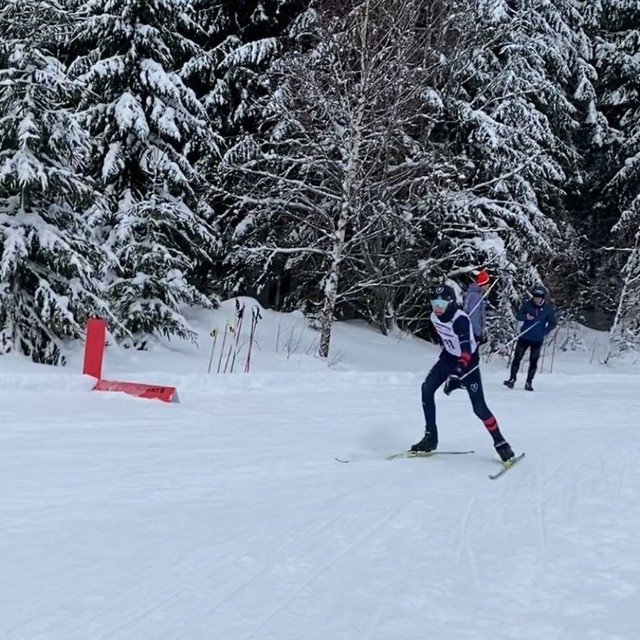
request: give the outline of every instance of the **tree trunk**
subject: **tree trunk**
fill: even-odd
[[[634,247],[625,267],[626,273],[619,299],[614,320],[611,328],[609,332],[609,349],[603,363],[608,364],[609,360],[622,348],[620,343],[615,347],[616,340],[621,341],[622,336],[617,335],[625,316],[629,310],[627,306],[630,287],[638,280],[637,269],[638,267],[640,247],[640,232],[636,234]]]
[[[340,271],[339,257],[334,255],[333,259],[330,266],[330,270],[325,282],[324,293],[324,303],[321,318],[321,333],[319,349],[319,355],[324,358],[328,357],[329,353],[332,327],[336,305],[337,293],[337,289],[339,281]],[[338,244],[336,241],[336,250]]]
[[[340,211],[334,235],[334,240],[328,272],[324,288],[324,302],[321,317],[321,333],[319,349],[320,357],[327,358],[329,354],[332,328],[334,318],[340,280],[341,261],[344,253],[346,228],[354,210],[354,201],[356,194],[356,180],[360,165],[360,150],[363,136],[362,125],[365,113],[366,103],[365,89],[367,85],[368,63],[368,30],[370,2],[367,1],[361,32],[362,47],[360,77],[360,91],[353,128],[353,139],[342,183],[342,198]]]

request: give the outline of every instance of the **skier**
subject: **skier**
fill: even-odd
[[[509,388],[513,388],[517,378],[517,373],[526,350],[530,348],[530,357],[525,389],[529,391],[533,391],[532,383],[537,369],[537,365],[542,345],[547,335],[556,327],[557,323],[554,308],[545,301],[547,292],[543,285],[537,283],[531,291],[531,299],[525,302],[516,315],[516,319],[522,323],[520,336],[517,341],[513,361],[511,365],[510,376],[503,384]]]
[[[469,317],[457,306],[455,293],[451,287],[443,285],[436,288],[431,298],[432,313],[430,319],[442,342],[443,347],[438,360],[428,374],[422,385],[422,402],[425,419],[425,435],[421,441],[411,446],[411,452],[428,452],[436,450],[438,443],[438,431],[436,423],[435,391],[444,384],[445,395],[463,386],[467,391],[472,404],[474,413],[481,419],[493,439],[495,448],[502,461],[506,462],[514,458],[514,453],[500,432],[496,419],[487,406],[484,397],[479,367],[479,356]]]
[[[473,334],[478,346],[484,342],[484,336],[486,320],[486,303],[484,297],[486,291],[490,280],[486,270],[482,270],[477,273],[475,282],[468,287],[463,300],[463,310],[471,319]]]

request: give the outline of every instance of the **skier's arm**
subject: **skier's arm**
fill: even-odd
[[[547,321],[544,333],[546,337],[557,325],[557,321],[555,312],[553,308],[549,306],[549,313],[547,317]]]
[[[480,335],[484,333],[485,321],[485,306],[483,302],[484,298],[481,292],[472,290],[467,292],[463,305],[463,310],[471,319],[473,331],[476,335]]]
[[[429,334],[433,342],[437,345],[443,347],[442,339],[441,338],[433,323],[429,319],[428,328]]]
[[[526,318],[528,307],[528,303],[525,302],[520,308],[516,315],[516,320],[522,322],[526,320]]]
[[[461,374],[468,365],[472,357],[471,348],[470,332],[471,330],[471,322],[467,316],[459,316],[451,326],[458,337],[460,343],[461,353],[458,359],[457,373]]]
[[[469,315],[476,307],[481,297],[477,292],[473,291],[466,291],[463,302],[463,311]]]

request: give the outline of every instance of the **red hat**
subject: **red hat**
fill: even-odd
[[[484,270],[482,270],[477,273],[476,278],[476,284],[480,286],[483,286],[488,284],[490,280],[488,273]]]

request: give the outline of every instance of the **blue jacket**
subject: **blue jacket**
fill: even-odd
[[[463,311],[471,318],[472,329],[475,336],[481,336],[485,333],[486,319],[486,304],[484,299],[482,290],[479,285],[474,283],[469,286],[464,298],[463,305]]]
[[[523,323],[520,330],[521,338],[522,339],[532,343],[543,343],[546,336],[556,327],[557,323],[554,309],[549,303],[545,302],[540,306],[536,306],[532,300],[527,300],[521,307],[516,316],[517,320]],[[527,319],[527,315],[533,317],[533,319]]]

